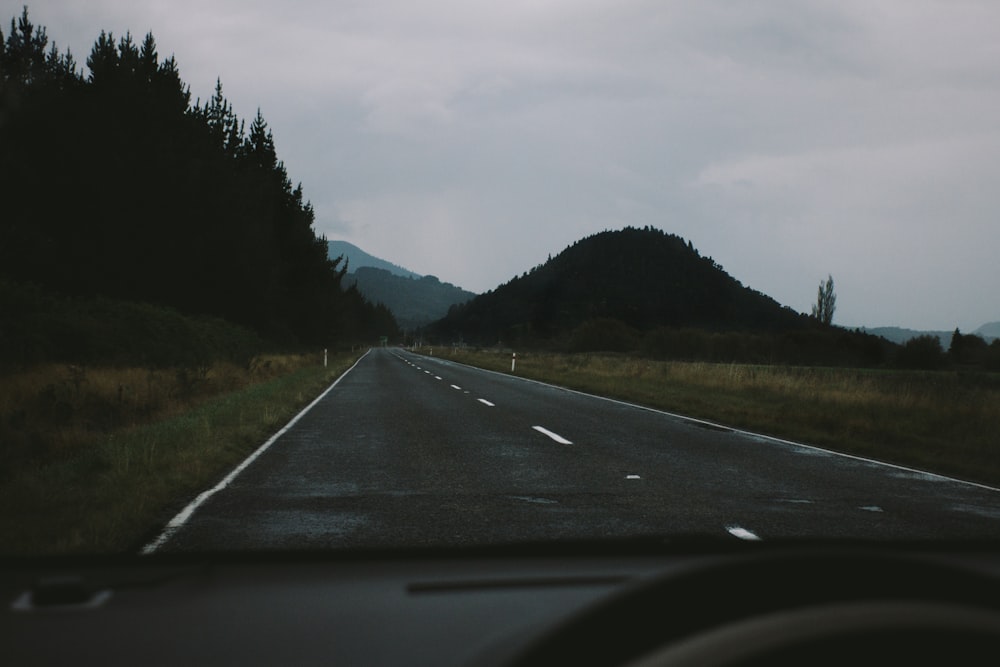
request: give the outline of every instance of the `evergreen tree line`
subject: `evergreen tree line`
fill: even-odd
[[[217,316],[254,329],[272,341],[288,344],[331,344],[396,334],[396,324],[387,308],[367,303],[356,289],[342,289],[346,265],[328,258],[326,241],[314,232],[314,211],[277,156],[274,139],[259,109],[248,129],[224,96],[221,81],[208,101],[192,101],[189,87],[182,82],[175,57],[161,59],[152,33],[137,44],[128,33],[119,39],[102,31],[86,60],[87,75],[69,51],[61,53],[43,29],[31,25],[26,8],[0,39],[0,278],[17,283],[38,285],[69,296],[90,297],[98,295],[171,307],[185,313]]]
[[[995,339],[990,343],[980,336],[962,333],[957,328],[952,334],[948,350],[945,352],[939,338],[933,335],[918,336],[907,341],[901,348],[897,356],[897,364],[904,367],[931,370],[945,368],[972,369],[980,368],[993,371],[1000,371],[1000,339]]]

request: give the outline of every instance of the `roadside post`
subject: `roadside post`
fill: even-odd
[[[516,359],[516,352],[513,352],[512,355],[511,373],[515,373]]]

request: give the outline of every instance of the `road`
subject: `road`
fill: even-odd
[[[717,536],[721,539],[848,538],[879,540],[1000,538],[1000,492],[980,486],[747,433],[395,349],[374,349],[255,459],[180,514],[147,551],[376,548],[410,546],[490,545],[517,542],[643,536]]]

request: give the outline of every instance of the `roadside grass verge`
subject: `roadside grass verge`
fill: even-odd
[[[334,356],[326,369],[317,356],[271,355],[258,357],[244,367],[227,364],[175,369],[125,368],[89,368],[50,365],[0,379],[0,465],[0,554],[11,555],[78,553],[116,553],[134,551],[195,495],[215,482],[274,433],[356,360],[356,353]]]
[[[515,374],[590,393],[610,397],[768,435],[996,486],[1000,485],[1000,374],[983,372],[894,370],[775,366],[649,360],[625,355],[530,353],[518,353]],[[434,355],[506,373],[511,371],[511,352],[458,350],[439,348]]]

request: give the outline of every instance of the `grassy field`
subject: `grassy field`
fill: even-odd
[[[933,372],[656,361],[606,354],[556,354],[528,352],[518,354],[515,374],[591,393],[607,396],[748,430],[993,485],[1000,485],[1000,373],[945,371]],[[445,348],[433,350],[435,355],[507,373],[511,371],[511,352],[455,350]]]
[[[323,368],[321,356],[262,355],[243,367],[227,363],[175,369],[91,367],[48,365],[0,378],[0,554],[106,553],[136,550],[186,502],[212,484],[269,437],[358,358],[345,353]]]

